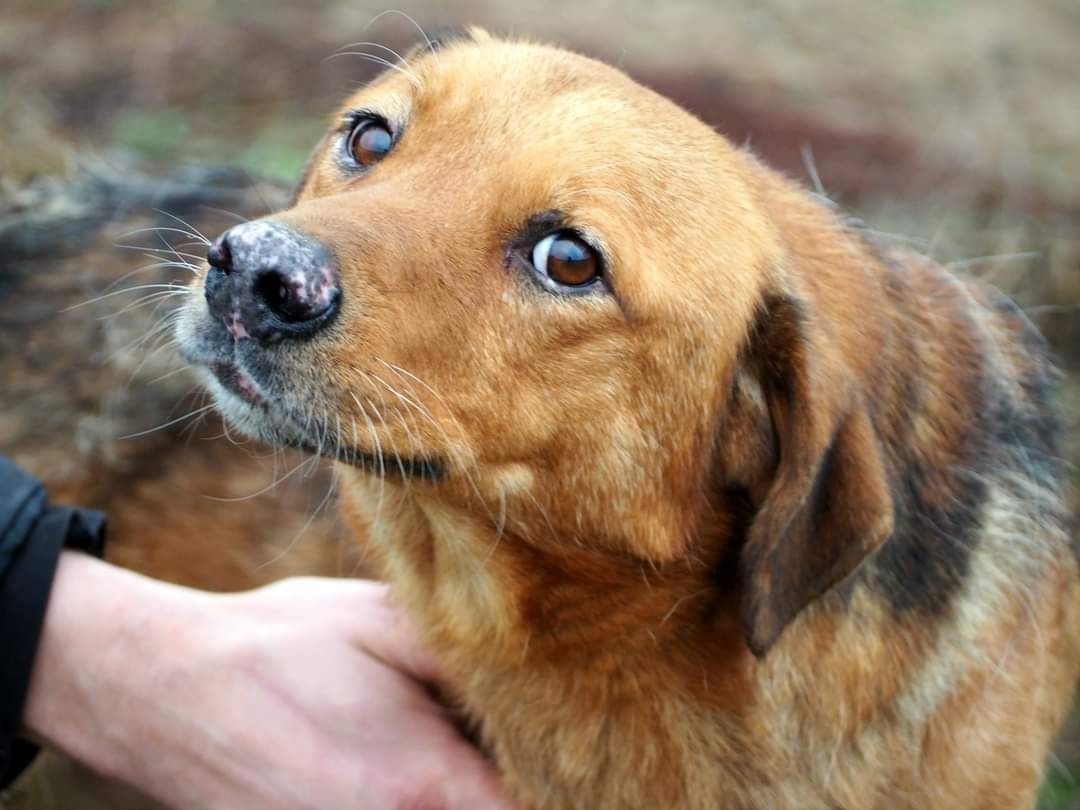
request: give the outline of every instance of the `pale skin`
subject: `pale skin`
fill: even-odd
[[[67,753],[97,772],[122,781],[172,808],[296,810],[300,808],[509,808],[491,766],[462,736],[426,685],[438,682],[436,667],[418,644],[413,630],[389,599],[384,585],[369,582],[295,578],[243,594],[216,595],[158,582],[75,553],[62,554],[47,611],[24,718],[27,734]]]

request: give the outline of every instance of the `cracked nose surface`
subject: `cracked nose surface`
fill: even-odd
[[[210,266],[205,282],[205,296],[211,314],[222,321],[235,341],[247,338],[269,343],[288,338],[310,337],[329,324],[339,309],[341,294],[337,267],[329,251],[317,241],[273,220],[259,220],[235,226],[224,233],[209,247],[207,257]]]

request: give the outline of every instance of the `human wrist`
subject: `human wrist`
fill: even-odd
[[[183,659],[188,632],[180,618],[202,598],[202,594],[151,580],[77,553],[62,553],[47,610],[25,709],[24,725],[29,735],[68,754],[98,772],[131,783],[137,783],[141,736],[151,721],[158,694],[169,677],[165,665],[170,658]],[[167,659],[160,651],[164,643],[174,650]]]

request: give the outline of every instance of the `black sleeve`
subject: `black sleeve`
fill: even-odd
[[[51,585],[61,550],[67,546],[102,556],[105,534],[104,516],[94,511],[48,505],[42,484],[0,455],[0,789],[11,783],[36,755],[36,747],[18,737],[26,695]]]

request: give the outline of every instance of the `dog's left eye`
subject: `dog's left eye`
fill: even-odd
[[[393,136],[387,125],[381,120],[374,118],[361,118],[354,125],[348,137],[346,147],[351,158],[359,165],[363,167],[369,166],[381,159],[390,151],[393,145]]]
[[[532,251],[532,265],[537,272],[547,279],[562,287],[581,288],[589,286],[601,277],[601,262],[594,249],[582,239],[574,234],[566,231],[561,231],[549,235],[537,242]]]

